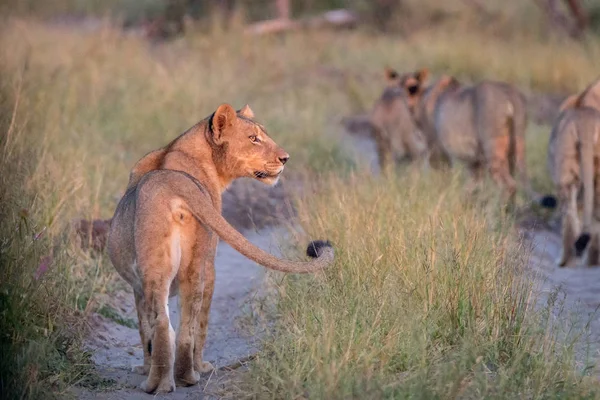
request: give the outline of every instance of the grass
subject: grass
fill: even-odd
[[[287,278],[281,304],[281,327],[291,327],[290,314],[298,318],[293,347],[278,335],[270,346],[277,358],[262,357],[255,374],[268,394],[304,393],[306,380],[315,383],[310,394],[333,394],[334,388],[343,388],[342,394],[379,392],[386,395],[421,388],[441,393],[443,384],[465,380],[481,390],[484,383],[501,390],[513,371],[523,373],[519,363],[537,362],[529,371],[549,374],[514,386],[550,394],[548,384],[564,371],[564,386],[576,382],[566,351],[552,363],[547,352],[532,352],[530,345],[546,337],[519,325],[498,315],[512,305],[524,306],[529,286],[503,271],[517,266],[514,257],[505,255],[518,245],[507,240],[506,216],[488,212],[484,221],[477,204],[461,205],[458,189],[447,189],[445,200],[456,214],[434,209],[440,196],[429,186],[412,180],[384,181],[357,174],[358,165],[345,151],[339,120],[343,115],[369,109],[382,88],[382,66],[390,65],[404,71],[427,65],[436,73],[451,72],[466,80],[488,77],[510,81],[529,91],[575,92],[597,76],[599,38],[590,37],[587,43],[566,42],[553,36],[543,37],[539,31],[507,31],[508,23],[487,29],[475,24],[476,35],[452,18],[439,25],[416,29],[410,36],[383,36],[368,31],[301,33],[277,37],[254,38],[241,35],[239,26],[226,33],[215,28],[208,34],[192,31],[187,37],[154,46],[134,35],[123,34],[110,19],[103,20],[100,29],[89,31],[75,22],[54,25],[30,16],[47,2],[17,1],[21,17],[3,17],[0,33],[0,205],[1,321],[0,388],[4,398],[45,398],[65,395],[70,385],[94,380],[87,353],[81,348],[86,313],[98,310],[97,294],[110,293],[120,282],[106,257],[92,257],[71,243],[69,228],[72,218],[109,218],[125,187],[130,167],[145,153],[164,144],[227,101],[238,108],[248,102],[271,134],[292,156],[286,174],[296,178],[307,175],[331,184],[332,190],[302,204],[304,219],[310,215],[308,205],[320,211],[340,206],[340,214],[315,211],[311,233],[327,233],[337,245],[338,265],[318,280]],[[551,190],[545,169],[546,127],[532,127],[528,140],[531,175],[537,188]],[[478,272],[463,284],[446,273],[433,280],[422,267],[439,268],[453,253],[456,273],[466,275],[467,256]],[[475,285],[488,285],[491,291],[469,307]],[[501,288],[494,279],[513,284],[509,298],[498,299]],[[67,0],[55,8],[60,14],[78,10]],[[413,250],[400,245],[412,235],[420,240]],[[302,313],[304,304],[313,305],[317,319]],[[279,371],[289,371],[294,380],[280,382]],[[413,205],[419,209],[413,220],[404,209]],[[400,215],[397,222],[383,216],[386,210]],[[110,2],[119,11],[132,2]],[[419,295],[414,297],[395,289],[403,286]],[[436,384],[426,388],[426,376],[434,376]],[[410,265],[406,277],[395,265]],[[495,273],[492,265],[510,266]],[[364,311],[357,294],[365,295]],[[82,8],[92,7],[92,2],[80,2]],[[316,298],[303,298],[302,289]],[[517,331],[522,341],[509,337]],[[360,236],[359,226],[370,234]],[[353,207],[356,217],[345,214]]]
[[[128,327],[132,329],[138,329],[138,322],[130,318],[123,317],[119,312],[109,305],[105,305],[99,308],[97,312],[101,315],[112,320],[116,323],[123,326]]]
[[[84,323],[77,310],[74,296],[79,279],[73,272],[74,259],[68,252],[68,244],[60,233],[53,233],[57,215],[71,194],[69,189],[57,182],[50,193],[37,193],[35,189],[48,177],[40,168],[39,160],[45,157],[41,148],[31,145],[25,133],[25,123],[17,117],[26,103],[23,97],[27,89],[20,75],[10,76],[4,80],[0,98],[2,134],[0,145],[0,231],[0,264],[2,271],[0,282],[0,324],[2,331],[0,338],[0,385],[3,398],[50,398],[54,395],[59,396],[67,387],[88,377],[88,354],[82,351],[80,346]]]
[[[301,200],[299,220],[307,238],[328,237],[336,246],[336,262],[332,268],[317,276],[285,276],[280,283],[275,336],[267,339],[260,357],[252,366],[247,388],[258,398],[325,398],[330,399],[371,398],[597,398],[599,387],[574,366],[573,347],[579,338],[564,333],[569,329],[549,318],[559,306],[552,296],[543,310],[534,310],[535,280],[527,266],[527,250],[520,239],[514,237],[511,218],[498,216],[494,190],[484,198],[473,200],[464,196],[460,179],[432,174],[425,180],[410,174],[374,180],[368,175],[357,174],[346,180],[333,176],[325,180],[328,189]]]
[[[547,126],[537,125],[530,123],[528,128],[526,140],[527,158],[527,163],[528,173],[531,179],[532,186],[540,193],[554,193],[555,189],[552,180],[548,171],[547,154],[548,143],[550,139],[551,127]]]

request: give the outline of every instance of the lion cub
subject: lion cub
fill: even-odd
[[[401,76],[394,70],[386,68],[385,73],[387,82],[387,86],[381,96],[377,101],[370,115],[373,137],[376,143],[381,172],[388,170],[397,162],[423,160],[427,150],[427,144],[415,125],[413,121],[409,110],[411,98],[406,95],[406,91],[409,91],[419,86],[418,79],[426,80],[426,74],[417,77],[407,76]]]
[[[126,193],[118,204],[111,224],[108,245],[110,258],[117,271],[133,288],[139,320],[139,330],[144,351],[144,365],[137,368],[138,372],[149,375],[140,387],[148,393],[174,391],[175,384],[192,385],[198,382],[200,374],[213,368],[202,356],[207,333],[207,326],[215,279],[214,258],[219,237],[250,259],[268,268],[284,272],[301,273],[318,271],[334,262],[334,252],[328,242],[312,241],[306,253],[316,259],[310,262],[295,262],[279,259],[253,245],[221,216],[221,194],[235,178],[248,177],[273,185],[277,182],[290,156],[267,135],[263,126],[254,121],[252,112],[248,106],[236,112],[229,104],[222,104],[213,114],[189,129],[166,146],[143,157],[133,168]],[[168,298],[178,293],[180,297],[181,322],[176,336],[169,319]]]

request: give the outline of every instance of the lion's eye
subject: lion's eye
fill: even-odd
[[[256,135],[252,135],[248,137],[250,138],[249,139],[254,143],[258,143],[260,141]]]

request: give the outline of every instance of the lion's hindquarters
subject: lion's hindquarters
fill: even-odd
[[[179,222],[186,217],[181,213],[174,215],[171,205],[172,191],[161,182],[150,177],[141,181],[137,188],[136,209],[133,225],[137,275],[142,289],[144,310],[139,311],[145,313],[149,330],[146,340],[151,348],[151,366],[148,378],[141,387],[150,394],[155,391],[166,392],[174,390],[175,336],[169,315],[168,300],[177,284],[177,278],[182,266],[190,263],[192,245],[195,240],[194,231]],[[195,222],[189,214],[188,218],[195,226]]]
[[[444,150],[451,158],[460,160],[467,163],[471,163],[479,160],[480,156],[477,134],[475,130],[474,119],[474,111],[471,97],[469,93],[449,93],[448,95],[441,97],[434,113],[435,129],[439,142]]]
[[[563,222],[563,253],[559,265],[567,265],[572,257],[583,255],[589,242],[594,243],[594,254],[599,234],[595,231],[597,224],[599,199],[597,192],[596,183],[600,175],[597,161],[600,156],[600,148],[597,137],[600,133],[600,114],[591,109],[583,108],[573,108],[564,111],[556,122],[552,132],[548,150],[549,164],[551,168],[551,173],[558,192],[561,215]],[[580,188],[583,188],[583,215],[581,221],[578,214],[578,195]],[[593,254],[589,261],[595,262],[597,257]]]

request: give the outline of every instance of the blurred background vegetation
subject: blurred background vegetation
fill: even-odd
[[[103,1],[85,0],[1,0],[0,7],[3,15],[13,14],[43,17],[108,16],[121,18],[126,23],[133,23],[165,15],[169,18],[181,18],[184,14],[202,20],[213,18],[215,13],[229,18],[233,12],[242,12],[247,23],[287,15],[293,18],[303,17],[334,9],[347,9],[357,13],[363,22],[378,30],[401,32],[407,34],[434,24],[461,24],[470,23],[472,29],[484,28],[520,34],[525,31],[546,35],[551,31],[562,31],[577,38],[585,33],[600,33],[600,2],[595,0],[538,0],[497,2],[493,0],[452,0],[441,2],[433,0],[325,0],[321,1],[311,0],[107,0]]]

